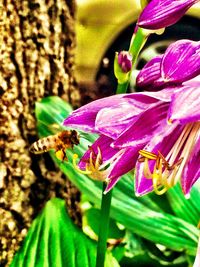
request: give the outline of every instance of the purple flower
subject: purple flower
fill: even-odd
[[[160,56],[154,58],[146,64],[144,68],[140,72],[137,77],[136,82],[138,87],[142,89],[151,90],[155,90],[171,85],[177,86],[182,84],[183,82],[193,78],[200,74],[200,41],[197,42],[189,40],[181,40],[174,43],[169,46],[164,54]]]
[[[177,22],[186,12],[190,7],[199,1],[200,0],[151,0],[149,4],[145,7],[140,16],[138,20],[138,26],[142,28],[153,30],[157,30],[171,25]]]
[[[154,97],[153,93],[149,92],[150,93],[126,94],[112,96],[95,101],[76,110],[64,121],[64,125],[68,126],[89,132],[98,133],[100,136],[88,150],[79,162],[79,167],[86,170],[86,173],[94,179],[99,180],[108,180],[108,185],[107,190],[113,187],[120,177],[120,176],[134,168],[138,155],[138,151],[143,147],[146,142],[146,140],[141,144],[132,148],[131,147],[121,148],[114,147],[113,142],[126,130],[136,122],[140,114],[144,113],[159,102],[161,101],[165,102],[170,100],[170,93],[157,93]],[[149,131],[146,127],[146,133]]]
[[[78,168],[74,161],[74,166],[94,179],[108,182],[106,193],[114,186],[121,176],[135,167],[136,171],[135,187],[137,195],[143,195],[153,190],[158,194],[163,194],[169,188],[176,184],[180,178],[183,191],[185,195],[189,195],[192,185],[197,181],[200,176],[200,170],[199,166],[200,158],[200,85],[199,42],[194,42],[187,40],[183,40],[177,42],[169,47],[163,56],[155,58],[149,63],[145,67],[139,75],[140,85],[143,76],[143,85],[156,88],[161,85],[164,89],[153,92],[147,92],[117,95],[105,98],[95,101],[76,110],[64,121],[64,125],[99,134],[99,137],[86,152],[81,159]]]
[[[141,195],[149,192],[154,189],[158,194],[165,192],[168,188],[174,185],[180,177],[184,194],[189,194],[192,185],[196,182],[200,175],[200,169],[198,164],[200,161],[200,112],[199,108],[200,100],[200,81],[191,81],[186,83],[180,88],[172,90],[172,88],[167,88],[161,91],[120,95],[113,96],[95,101],[74,111],[64,122],[64,125],[89,131],[98,133],[100,136],[97,140],[88,150],[82,158],[79,164],[80,169],[86,169],[87,173],[94,179],[101,180],[106,180],[108,184],[106,192],[111,189],[122,175],[134,168],[136,163],[136,194]]]
[[[125,73],[129,72],[131,70],[132,66],[132,58],[131,54],[127,51],[121,51],[118,55],[118,63],[121,68],[121,70]]]

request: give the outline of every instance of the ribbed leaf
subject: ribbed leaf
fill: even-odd
[[[185,198],[180,187],[180,185],[177,185],[169,190],[167,193],[167,197],[169,198],[169,201],[173,210],[174,210],[175,214],[186,221],[191,223],[195,225],[197,225],[199,221],[200,209],[200,184],[197,184],[196,187],[193,187],[190,198],[188,199]]]
[[[111,217],[124,225],[128,229],[153,242],[161,244],[175,250],[185,250],[188,254],[195,255],[199,232],[194,224],[191,223],[196,220],[193,219],[186,222],[185,218],[181,216],[179,218],[170,214],[163,212],[157,203],[152,200],[151,197],[147,196],[136,198],[133,191],[133,174],[128,174],[122,177],[113,190],[113,194],[111,212]],[[86,140],[81,140],[81,145],[76,147],[74,151],[68,150],[67,154],[69,158],[69,162],[60,162],[52,152],[51,155],[60,168],[79,189],[82,192],[87,195],[90,201],[96,204],[97,207],[100,207],[101,193],[101,183],[93,181],[86,176],[76,172],[71,162],[73,153],[76,153],[81,156],[88,147],[91,142]],[[72,109],[63,101],[60,98],[57,106],[58,97],[49,97],[48,100],[43,101],[36,106],[36,115],[39,122],[39,133],[44,137],[53,133],[49,127],[44,127],[45,123],[48,126],[54,124],[62,125],[62,121],[68,116]],[[200,192],[195,194],[196,209],[200,204]],[[177,213],[178,216],[187,212],[188,206],[183,203],[184,206],[181,213]],[[87,135],[87,139],[93,141],[95,138],[91,135]]]
[[[90,267],[95,267],[96,251],[96,243],[83,234],[81,230],[76,226],[72,222],[66,211],[64,200],[54,198],[48,202],[42,212],[34,221],[20,249],[15,256],[10,266],[11,267],[81,267],[85,266]],[[109,267],[112,261],[112,266],[119,267],[117,261],[112,257],[111,253],[107,253],[105,267]]]

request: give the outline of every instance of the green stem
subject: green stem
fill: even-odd
[[[103,267],[104,265],[105,257],[107,246],[107,240],[109,225],[109,218],[111,202],[112,194],[112,190],[111,190],[106,194],[103,193],[106,187],[106,185],[107,184],[103,183],[102,194],[101,210],[100,217],[99,232],[98,239],[97,250],[96,267]]]
[[[138,56],[141,50],[146,42],[148,38],[149,34],[145,34],[143,30],[140,28],[138,28],[136,33],[134,33],[130,44],[129,51],[132,56],[132,69],[135,68],[135,65],[137,61]],[[131,72],[132,71],[130,71],[128,80],[122,84],[118,84],[116,92],[116,94],[122,93],[126,93],[129,83]]]
[[[122,84],[118,83],[117,87],[116,94],[121,94],[126,93],[128,86],[128,82]]]

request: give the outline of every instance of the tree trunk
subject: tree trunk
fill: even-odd
[[[67,199],[68,204],[72,206],[73,199],[75,195],[75,204],[77,191],[69,191],[71,186],[57,169],[48,169],[45,162],[51,160],[49,156],[44,160],[36,161],[33,156],[29,154],[29,148],[30,142],[36,139],[36,122],[34,116],[34,103],[49,95],[58,95],[75,106],[79,106],[79,94],[73,74],[75,41],[74,22],[75,4],[74,0],[0,0],[0,96],[0,121],[1,125],[0,140],[1,159],[0,168],[0,266],[6,266],[10,262],[24,237],[33,219],[49,198],[56,196]]]

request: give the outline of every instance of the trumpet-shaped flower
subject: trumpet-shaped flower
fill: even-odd
[[[114,147],[113,142],[126,130],[134,124],[142,113],[145,115],[148,110],[154,107],[161,101],[169,101],[171,93],[163,93],[158,92],[155,96],[150,92],[148,93],[128,94],[116,95],[98,100],[90,103],[76,110],[64,121],[64,125],[68,126],[89,132],[98,133],[100,136],[85,153],[79,163],[79,168],[86,171],[85,173],[96,180],[108,180],[108,186],[106,190],[108,190],[113,187],[120,177],[120,176],[134,168],[138,156],[138,152],[146,143],[146,139],[140,144],[134,147],[120,148]],[[146,133],[149,131],[146,128]]]
[[[159,64],[162,68],[163,73],[160,77],[172,77],[178,84],[169,85],[156,92],[148,92],[116,95],[95,101],[80,108],[75,111],[64,121],[64,125],[90,132],[98,133],[99,137],[86,152],[81,159],[78,167],[94,179],[99,180],[103,180],[108,183],[106,192],[112,188],[121,176],[135,167],[136,169],[136,192],[138,196],[149,192],[153,190],[158,194],[162,194],[180,180],[184,194],[188,195],[192,186],[200,176],[200,170],[199,166],[200,160],[200,81],[197,77],[193,77],[199,73],[199,65],[197,64],[185,74],[183,69],[183,79],[177,78],[182,76],[179,73],[179,64],[183,64],[183,60],[178,60],[176,56],[178,46],[174,45],[166,52],[161,61],[156,59]],[[174,59],[174,70],[163,58]],[[191,43],[186,40],[186,49],[188,46],[188,51],[192,50]],[[190,53],[187,53],[188,57],[183,55],[186,62],[189,61]],[[193,59],[195,61],[199,54],[195,53]],[[197,43],[192,43],[195,47]],[[192,79],[187,81],[187,77]]]
[[[171,25],[177,22],[186,12],[190,7],[199,1],[200,0],[151,0],[147,6],[144,9],[139,18],[138,22],[138,26],[146,29],[155,30],[161,29]]]
[[[107,191],[113,187],[120,177],[120,176],[134,168],[136,163],[136,191],[138,195],[148,193],[154,189],[158,194],[163,192],[176,183],[180,177],[184,193],[188,194],[192,186],[200,176],[199,166],[200,158],[200,112],[199,108],[200,90],[200,82],[195,81],[191,81],[176,90],[168,89],[152,93],[142,93],[114,96],[108,98],[95,101],[73,112],[72,115],[65,120],[64,124],[71,127],[88,130],[99,134],[100,136],[94,144],[88,150],[82,158],[78,166],[82,169],[86,169],[88,175],[98,180],[104,180],[108,182]],[[110,104],[108,108],[105,104],[109,98]],[[93,109],[101,105],[101,109],[96,108],[96,113]],[[118,105],[112,105],[117,99]],[[82,118],[87,118],[83,124]],[[88,120],[89,116],[92,120]]]

